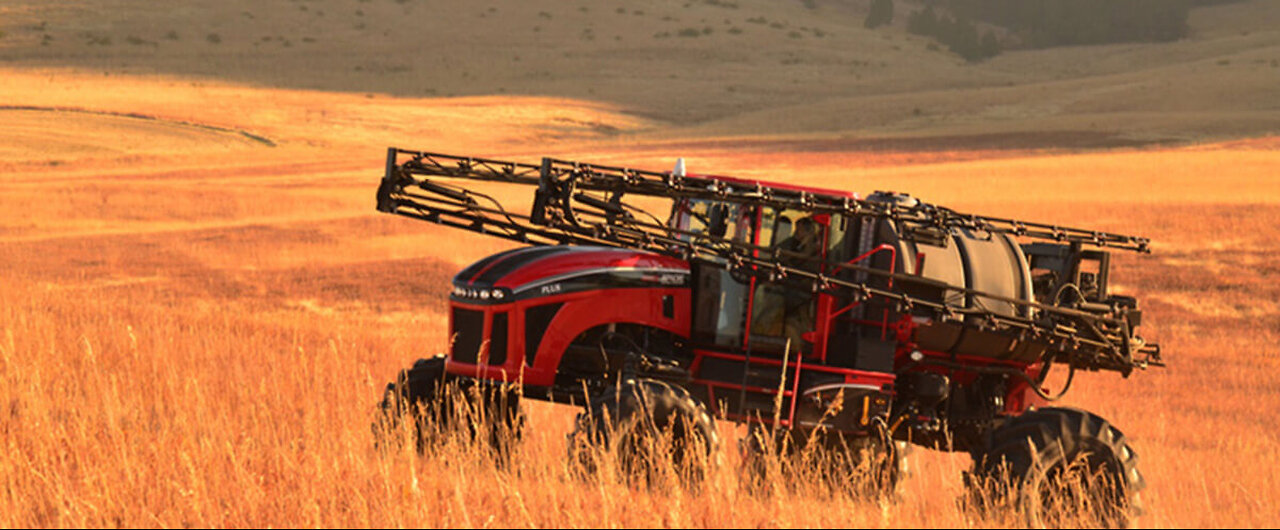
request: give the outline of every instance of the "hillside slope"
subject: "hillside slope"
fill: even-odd
[[[1280,131],[1280,10],[1280,2],[1254,0],[1193,10],[1191,38],[1169,44],[1125,44],[1008,52],[986,63],[970,64],[905,31],[905,16],[918,2],[899,0],[895,25],[873,31],[862,28],[868,1],[654,0],[567,3],[554,0],[480,3],[460,0],[296,0],[266,3],[243,0],[191,0],[163,10],[144,0],[49,0],[0,6],[0,64],[20,68],[71,68],[109,75],[156,74],[275,87],[422,97],[515,94],[597,100],[666,124],[657,135],[751,135],[812,134],[870,136],[924,136],[1003,132],[1088,132],[1098,145],[1196,140],[1260,135]]]

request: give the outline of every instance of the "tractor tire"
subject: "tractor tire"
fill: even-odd
[[[520,392],[508,385],[451,379],[445,371],[445,356],[417,360],[412,367],[399,373],[396,381],[387,385],[380,407],[381,414],[374,430],[383,438],[392,437],[406,419],[412,422],[412,433],[419,453],[443,441],[458,427],[472,442],[483,440],[500,455],[506,457],[523,432],[524,417],[519,408]]]
[[[380,412],[374,431],[382,438],[392,437],[406,419],[414,422],[414,434],[421,451],[427,439],[427,431],[442,427],[441,408],[441,399],[447,380],[445,369],[445,357],[442,355],[426,359],[418,359],[410,369],[400,371],[395,381],[387,384],[382,401],[379,406]]]
[[[1043,408],[1027,412],[986,433],[980,448],[973,453],[975,467],[965,478],[976,506],[985,511],[995,508],[1014,511],[1030,527],[1086,526],[1111,528],[1132,526],[1139,514],[1138,493],[1146,485],[1136,466],[1137,455],[1128,444],[1123,433],[1098,416],[1085,411],[1067,408]]]
[[[570,465],[581,473],[592,474],[598,471],[601,458],[616,457],[617,469],[624,479],[630,483],[653,485],[672,472],[676,478],[691,486],[701,483],[711,469],[718,465],[720,440],[715,423],[703,404],[694,399],[684,388],[649,379],[628,379],[593,397],[575,422],[575,427],[568,440]]]
[[[818,430],[804,431],[778,430],[771,434],[766,427],[753,425],[745,438],[740,441],[743,463],[741,468],[744,484],[750,491],[769,493],[769,484],[784,484],[789,480],[800,482],[811,482],[815,479],[827,485],[834,491],[845,491],[864,498],[893,496],[904,472],[904,454],[906,446],[883,437],[853,436],[833,431]]]

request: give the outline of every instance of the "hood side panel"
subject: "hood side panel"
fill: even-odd
[[[501,278],[495,278],[494,286],[510,288],[514,289],[526,284],[554,277],[597,270],[603,272],[620,269],[638,269],[669,270],[673,272],[686,272],[690,269],[688,263],[682,260],[652,253],[632,250],[597,247],[555,247],[569,250],[568,251],[540,256],[539,259],[523,261],[521,267],[515,268]]]

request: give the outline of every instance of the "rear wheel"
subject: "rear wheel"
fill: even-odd
[[[1098,416],[1085,411],[1065,408],[1045,408],[1026,412],[986,434],[982,446],[974,454],[974,468],[966,478],[976,502],[983,508],[1002,507],[1014,510],[1032,527],[1086,526],[1091,527],[1127,527],[1133,524],[1138,514],[1137,494],[1146,485],[1136,467],[1137,455],[1128,444],[1123,433]]]
[[[450,378],[445,370],[445,356],[417,360],[410,369],[401,371],[395,382],[388,384],[380,406],[381,414],[375,428],[382,437],[394,436],[404,421],[410,422],[413,437],[420,452],[442,441],[451,433],[460,431],[472,441],[484,441],[504,456],[519,439],[523,429],[524,417],[519,408],[520,391],[512,385],[465,379]]]
[[[584,412],[578,416],[574,430],[569,436],[569,456],[573,465],[586,472],[596,472],[601,457],[615,456],[618,471],[629,481],[650,484],[670,474],[689,483],[699,483],[718,460],[719,437],[714,422],[704,406],[681,387],[650,379],[628,379],[617,386],[593,397]]]

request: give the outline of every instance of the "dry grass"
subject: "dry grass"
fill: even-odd
[[[145,99],[152,115],[268,134],[279,146],[190,141],[191,130],[169,123],[127,125],[164,140],[145,149],[82,150],[123,125],[116,119],[87,118],[55,144],[0,149],[0,527],[131,526],[694,526],[923,526],[974,527],[1007,525],[956,507],[969,457],[917,451],[897,498],[878,503],[810,487],[780,488],[771,495],[750,494],[738,485],[735,439],[745,433],[723,424],[726,465],[700,490],[634,490],[612,481],[578,481],[566,470],[564,439],[575,410],[529,402],[530,427],[512,467],[501,469],[475,448],[454,445],[420,456],[409,449],[378,450],[369,424],[384,384],[415,359],[445,350],[445,286],[458,267],[505,247],[498,241],[371,212],[385,144],[529,159],[546,153],[665,169],[676,155],[689,157],[691,170],[772,178],[855,190],[901,189],[956,208],[1147,235],[1156,239],[1155,255],[1119,258],[1113,281],[1145,303],[1147,335],[1165,345],[1170,368],[1133,375],[1089,374],[1077,381],[1068,403],[1102,414],[1130,436],[1147,479],[1145,527],[1270,527],[1280,516],[1280,440],[1273,426],[1280,417],[1280,268],[1280,193],[1272,180],[1280,161],[1275,140],[1172,149],[1070,155],[1029,151],[987,153],[958,150],[876,153],[831,149],[798,139],[784,152],[765,153],[677,138],[635,143],[579,130],[558,142],[551,124],[560,116],[637,129],[644,124],[604,106],[518,98],[436,102],[211,86],[191,88],[169,81],[7,73],[0,81],[2,95],[47,106],[76,105],[124,113]],[[0,121],[0,134],[17,137],[36,120]],[[494,117],[519,118],[491,131],[484,125]]]
[[[733,471],[736,453],[702,491],[634,491],[614,482],[576,482],[565,469],[564,440],[573,411],[529,403],[530,429],[513,468],[499,469],[484,455],[458,445],[420,457],[409,451],[377,451],[369,424],[382,387],[400,367],[445,347],[444,286],[458,264],[496,249],[478,237],[360,213],[373,186],[336,175],[324,197],[324,218],[236,224],[237,215],[274,205],[277,217],[289,218],[288,191],[266,192],[251,179],[203,197],[204,211],[153,209],[135,222],[160,228],[107,235],[83,235],[95,223],[117,221],[133,209],[75,207],[71,233],[55,229],[66,212],[26,216],[28,196],[6,183],[4,222],[31,226],[1,244],[6,276],[0,287],[0,407],[4,458],[0,460],[0,526],[344,526],[1000,526],[955,507],[968,457],[914,452],[913,471],[895,500],[883,504],[799,488],[761,497],[742,490]],[[1157,255],[1121,259],[1116,281],[1147,304],[1149,333],[1166,345],[1171,368],[1136,375],[1128,381],[1104,374],[1079,380],[1070,401],[1110,418],[1132,438],[1151,486],[1144,496],[1150,526],[1267,526],[1277,515],[1275,410],[1280,410],[1280,365],[1275,256],[1280,209],[1272,205],[1147,206],[1083,203],[1068,211],[1037,216],[1150,234],[1160,242]],[[172,187],[168,181],[113,183],[112,197],[142,205]],[[1019,190],[984,200],[993,211],[1032,215],[1032,207],[1011,204]],[[741,432],[723,426],[729,449]],[[51,185],[44,193],[82,198]],[[1167,155],[1152,152],[1144,159],[1157,164]]]

